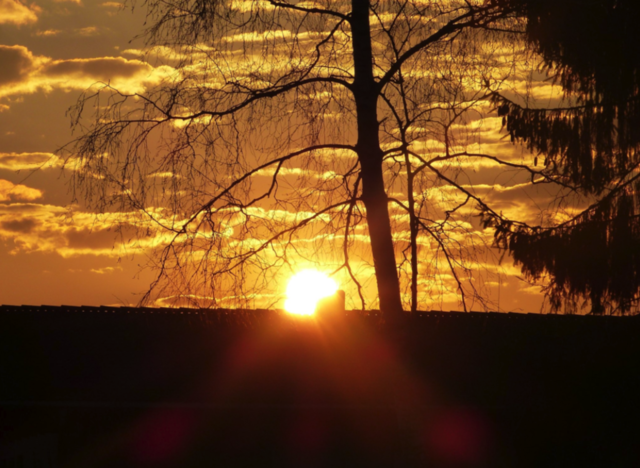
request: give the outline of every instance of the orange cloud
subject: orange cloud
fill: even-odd
[[[79,35],[87,37],[99,35],[99,31],[97,27],[95,26],[88,26],[90,27],[86,27],[78,29],[77,32]]]
[[[45,37],[49,37],[58,35],[61,31],[60,30],[52,29],[46,29],[48,30],[43,30],[35,32],[36,36]]]
[[[24,185],[16,184],[6,180],[0,179],[0,202],[11,201],[32,201],[42,197],[43,193],[39,190],[28,187]]]
[[[17,0],[0,0],[0,24],[9,24],[22,25],[36,22],[38,18],[36,14],[40,11],[36,6],[29,7]]]
[[[23,252],[53,252],[65,258],[87,255],[114,257],[120,257],[139,252],[151,251],[165,243],[171,237],[154,229],[151,223],[145,233],[138,236],[135,225],[139,223],[139,214],[131,212],[100,214],[78,211],[73,206],[69,207],[31,203],[0,204],[0,239],[13,241],[14,247],[10,253],[16,254]],[[28,191],[42,192],[22,186],[18,186],[17,195],[37,194]],[[10,200],[19,200],[16,196],[10,194]],[[3,188],[0,184],[0,202]],[[32,201],[28,198],[20,198],[24,201]]]
[[[8,46],[0,45],[0,87],[19,82],[27,78],[29,74],[34,68],[36,59],[33,55],[26,47],[20,46]]]
[[[52,153],[37,152],[29,153],[0,153],[0,169],[12,170],[16,171],[18,170],[42,168],[57,167],[62,167],[62,160]]]
[[[129,78],[134,77],[141,73],[148,73],[152,71],[152,67],[146,63],[136,60],[129,60],[117,57],[105,57],[101,58],[61,60],[52,61],[43,66],[39,73],[52,78],[64,77],[65,78],[88,78],[95,79],[116,77]]]
[[[0,98],[12,95],[29,94],[40,91],[49,92],[56,89],[67,90],[79,89],[84,90],[99,82],[109,83],[123,92],[142,92],[146,87],[157,83],[175,73],[174,69],[166,65],[155,67],[139,60],[130,60],[120,57],[101,57],[82,59],[54,60],[48,57],[36,56],[24,46],[0,46]]]
[[[105,274],[109,274],[113,273],[117,271],[122,271],[122,267],[117,266],[119,267],[104,267],[100,268],[90,269],[90,272],[103,275]]]

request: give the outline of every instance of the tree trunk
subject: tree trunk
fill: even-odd
[[[353,42],[354,72],[353,90],[356,104],[358,137],[356,149],[361,168],[363,191],[361,196],[365,206],[370,237],[381,311],[388,316],[399,316],[402,312],[401,298],[391,230],[387,196],[384,185],[382,166],[383,154],[379,140],[379,124],[377,120],[377,103],[379,92],[377,84],[374,79],[369,17],[369,0],[352,0],[352,8],[351,25]]]
[[[417,242],[418,230],[418,226],[415,211],[415,199],[413,194],[415,173],[413,173],[410,158],[408,152],[405,152],[405,161],[407,169],[407,186],[408,198],[407,202],[409,210],[410,229],[411,265],[411,313],[417,312],[418,270],[418,246]]]

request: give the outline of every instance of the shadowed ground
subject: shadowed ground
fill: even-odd
[[[640,354],[640,317],[539,316],[531,314],[421,313],[393,331],[378,327],[379,317],[352,312],[323,320],[300,320],[272,311],[249,311],[240,313],[187,310],[2,306],[0,318],[0,460],[22,460],[23,466],[108,467],[285,466],[565,467],[640,467],[637,358]],[[58,464],[37,464],[46,459]]]

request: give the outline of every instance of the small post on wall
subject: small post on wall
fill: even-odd
[[[344,290],[338,290],[332,295],[319,300],[316,309],[316,314],[323,317],[343,317],[345,313],[345,308],[346,298]]]

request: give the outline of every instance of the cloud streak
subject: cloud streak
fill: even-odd
[[[14,184],[11,182],[6,180],[0,179],[0,202],[13,201],[32,201],[42,197],[42,191],[19,184]]]
[[[49,57],[35,55],[28,48],[18,45],[10,46],[0,45],[0,98],[4,97],[42,92],[48,93],[54,90],[84,90],[97,83],[108,83],[123,92],[128,93],[142,92],[148,87],[175,75],[175,69],[165,65],[155,67],[136,59],[129,60],[121,57],[107,57],[55,60]]]
[[[0,0],[0,24],[13,24],[18,26],[35,23],[38,19],[39,8],[33,5],[29,7],[17,0]]]
[[[51,153],[43,152],[30,152],[18,153],[14,152],[8,153],[4,153],[0,152],[0,169],[13,170],[11,171],[30,170],[40,168],[57,168],[62,167],[63,163],[62,159]]]
[[[100,215],[94,213],[78,211],[71,207],[31,203],[11,203],[0,206],[0,239],[13,241],[12,254],[40,252],[56,253],[64,258],[69,258],[83,255],[104,256],[116,258],[154,249],[167,241],[167,237],[162,233],[150,229],[141,235],[137,230],[138,221],[134,212],[112,213]],[[29,201],[37,199],[42,195],[40,191],[23,186],[6,185],[7,181],[0,180],[0,201]],[[3,200],[3,186],[7,187],[7,198]]]

